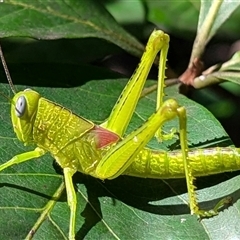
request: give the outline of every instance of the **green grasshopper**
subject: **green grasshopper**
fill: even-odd
[[[0,171],[17,164],[40,157],[49,152],[52,156],[63,169],[68,203],[71,213],[69,227],[69,239],[75,239],[76,204],[77,200],[72,177],[77,172],[88,174],[99,179],[113,179],[123,174],[137,177],[162,179],[171,178],[186,178],[191,213],[203,217],[210,217],[218,214],[219,209],[229,202],[230,198],[223,198],[212,210],[203,210],[199,208],[196,196],[194,182],[195,176],[200,176],[219,173],[223,171],[230,171],[240,165],[239,160],[240,150],[231,147],[223,148],[195,150],[189,150],[187,144],[186,111],[184,107],[179,105],[175,99],[169,99],[163,102],[163,95],[167,52],[169,45],[169,36],[162,31],[156,30],[151,35],[139,65],[118,99],[108,119],[99,126],[88,120],[73,113],[62,106],[41,97],[39,93],[29,89],[16,93],[11,101],[11,117],[13,127],[18,139],[26,145],[33,144],[37,145],[34,150],[17,155],[0,166]],[[156,111],[150,117],[142,126],[124,137],[125,132],[135,109],[151,67],[156,56],[160,52]],[[166,152],[162,150],[151,150],[145,146],[154,136],[160,141],[165,138],[161,129],[164,124],[174,118],[179,118],[179,131],[181,151]],[[12,82],[1,48],[0,53],[3,64],[10,85],[14,92]],[[202,160],[204,156],[205,166]]]

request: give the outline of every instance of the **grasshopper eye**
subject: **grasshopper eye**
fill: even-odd
[[[17,117],[22,117],[24,114],[26,107],[27,101],[26,103],[26,98],[24,96],[20,96],[17,100],[15,108],[15,112]]]

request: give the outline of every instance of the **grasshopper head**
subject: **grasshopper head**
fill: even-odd
[[[13,97],[11,107],[11,117],[14,130],[19,140],[27,144],[33,141],[32,132],[35,119],[38,107],[38,102],[41,96],[36,92],[30,89],[26,89],[26,90],[19,92]]]

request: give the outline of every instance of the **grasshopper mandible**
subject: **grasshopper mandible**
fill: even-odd
[[[18,139],[26,145],[34,143],[37,147],[32,151],[23,153],[15,156],[10,160],[0,166],[0,171],[13,165],[43,156],[46,152],[50,152],[52,156],[63,169],[68,203],[71,212],[69,228],[69,239],[75,239],[76,204],[77,200],[72,177],[78,171],[100,179],[113,179],[123,174],[139,177],[150,178],[186,178],[191,213],[203,217],[210,217],[217,214],[224,204],[229,202],[229,198],[222,199],[212,210],[203,210],[199,208],[195,192],[194,177],[218,173],[223,171],[230,171],[240,167],[239,149],[229,147],[224,148],[197,150],[188,150],[186,126],[186,110],[173,99],[163,101],[163,96],[166,59],[169,43],[169,36],[162,31],[156,30],[151,35],[139,65],[118,99],[109,117],[105,122],[98,126],[92,122],[73,113],[69,110],[42,97],[36,92],[29,89],[16,93],[11,101],[11,117],[13,127]],[[159,73],[156,110],[142,126],[124,137],[125,132],[133,114],[151,67],[158,52],[160,52]],[[154,136],[161,140],[162,136],[161,126],[174,118],[179,118],[179,131],[181,151],[165,152],[161,150],[153,151],[145,146]],[[1,50],[0,49],[1,58],[10,86],[13,85]],[[206,168],[202,160],[203,156],[208,167]]]

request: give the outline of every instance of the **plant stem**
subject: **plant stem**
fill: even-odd
[[[195,39],[191,56],[189,64],[189,66],[187,67],[191,68],[193,63],[194,59],[200,59],[205,49],[206,45],[211,38],[212,37],[210,34],[213,25],[223,0],[213,0],[210,8],[209,9],[208,13],[203,23],[199,29],[198,30],[197,35]]]

